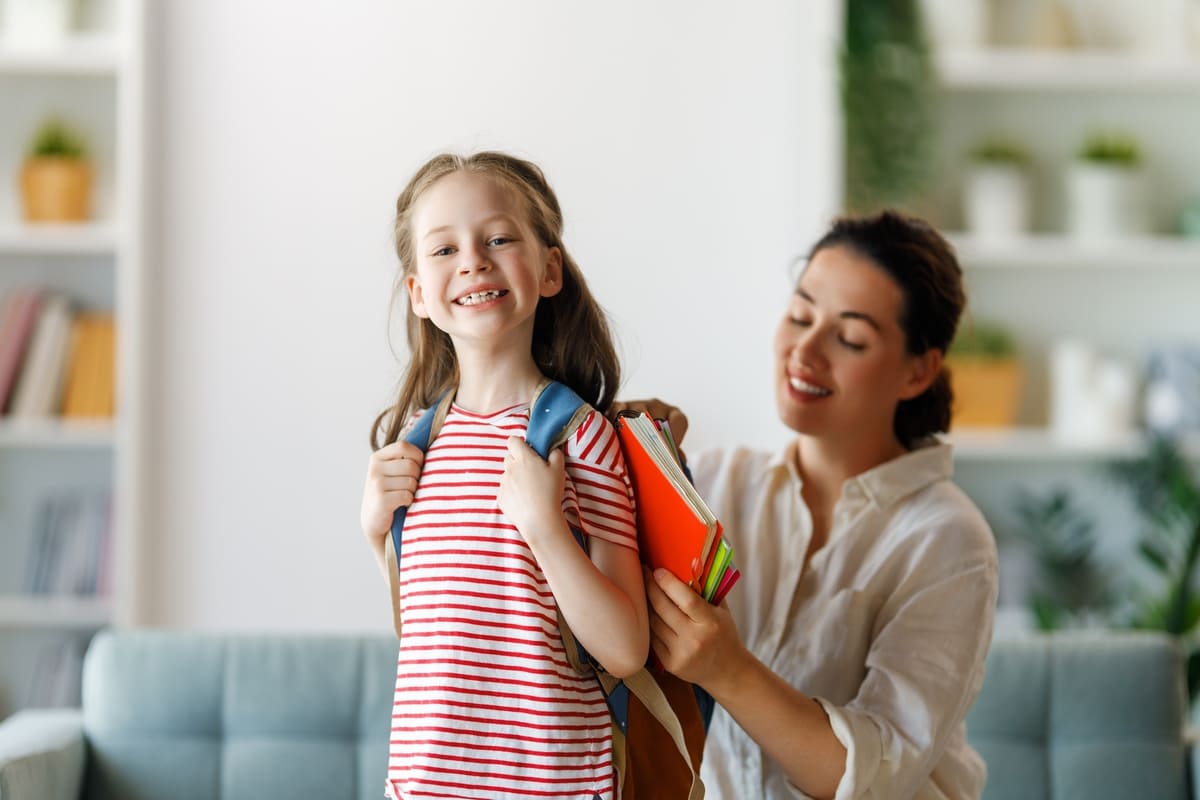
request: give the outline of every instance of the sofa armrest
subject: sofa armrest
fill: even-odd
[[[0,724],[0,800],[79,800],[86,755],[83,731],[82,712],[77,709],[22,710]]]

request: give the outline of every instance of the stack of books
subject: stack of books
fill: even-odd
[[[616,429],[635,496],[639,545],[642,560],[652,569],[665,568],[713,604],[719,604],[741,576],[733,560],[733,547],[723,538],[723,527],[693,487],[667,425],[643,412],[624,412],[616,419]]]
[[[0,413],[12,419],[64,418],[111,418],[114,413],[115,322],[112,313],[78,311],[59,293],[41,288],[10,290],[0,301]]]

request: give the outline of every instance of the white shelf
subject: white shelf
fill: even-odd
[[[0,628],[26,628],[72,630],[95,630],[111,624],[111,606],[107,599],[95,597],[20,595],[0,596]]]
[[[115,429],[112,420],[74,420],[68,421],[60,419],[44,420],[17,420],[5,419],[0,421],[0,448],[59,448],[68,449],[113,447],[115,439]]]
[[[0,74],[84,76],[115,76],[118,67],[119,55],[115,42],[111,37],[78,35],[65,40],[60,44],[34,48],[18,46],[0,41]]]
[[[1105,92],[1156,89],[1200,89],[1200,58],[1192,55],[1162,56],[1123,53],[1118,51],[997,49],[946,51],[937,56],[937,68],[943,87],[954,90],[1075,90]]]
[[[1102,241],[1080,241],[1064,235],[1033,235],[1006,240],[983,240],[964,234],[949,234],[948,238],[955,247],[964,267],[993,268],[1127,269],[1171,269],[1200,271],[1200,238],[1161,236],[1141,236]]]
[[[953,445],[955,459],[963,462],[1032,461],[1048,462],[1112,460],[1136,458],[1145,454],[1148,440],[1143,434],[1132,434],[1101,441],[1065,441],[1044,428],[1006,428],[1002,429],[965,429],[953,432],[944,438]],[[1200,439],[1190,438],[1183,443],[1183,452],[1193,459],[1200,459]]]
[[[96,254],[113,255],[117,251],[118,237],[116,227],[108,222],[69,224],[32,224],[18,223],[0,224],[0,253],[51,255]]]

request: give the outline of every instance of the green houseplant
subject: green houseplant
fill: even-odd
[[[946,363],[950,373],[954,395],[951,425],[956,428],[983,428],[1006,427],[1015,425],[1022,380],[1022,370],[1015,342],[1007,328],[996,323],[981,322],[961,327],[947,355]]]
[[[840,59],[841,99],[845,126],[846,204],[849,211],[868,212],[887,206],[902,207],[914,200],[929,185],[937,142],[935,116],[936,78],[922,25],[918,0],[847,0],[845,7],[845,37]]]
[[[59,120],[50,119],[38,128],[30,143],[20,178],[24,215],[30,222],[73,222],[88,219],[90,212],[91,170],[82,136]]]
[[[1091,241],[1148,233],[1150,227],[1145,174],[1141,149],[1136,139],[1121,132],[1103,131],[1090,134],[1079,148],[1067,176],[1068,231],[1079,238]]]

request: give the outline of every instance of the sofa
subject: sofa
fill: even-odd
[[[82,710],[37,710],[18,713],[0,725],[0,800],[225,800],[382,798],[396,647],[392,637],[230,636],[141,631],[99,633],[85,657]],[[989,763],[988,800],[1143,798],[1170,800],[1190,798],[1185,727],[1183,657],[1176,643],[1163,635],[1122,633],[1005,637],[993,642],[983,689],[968,718],[968,737]]]

